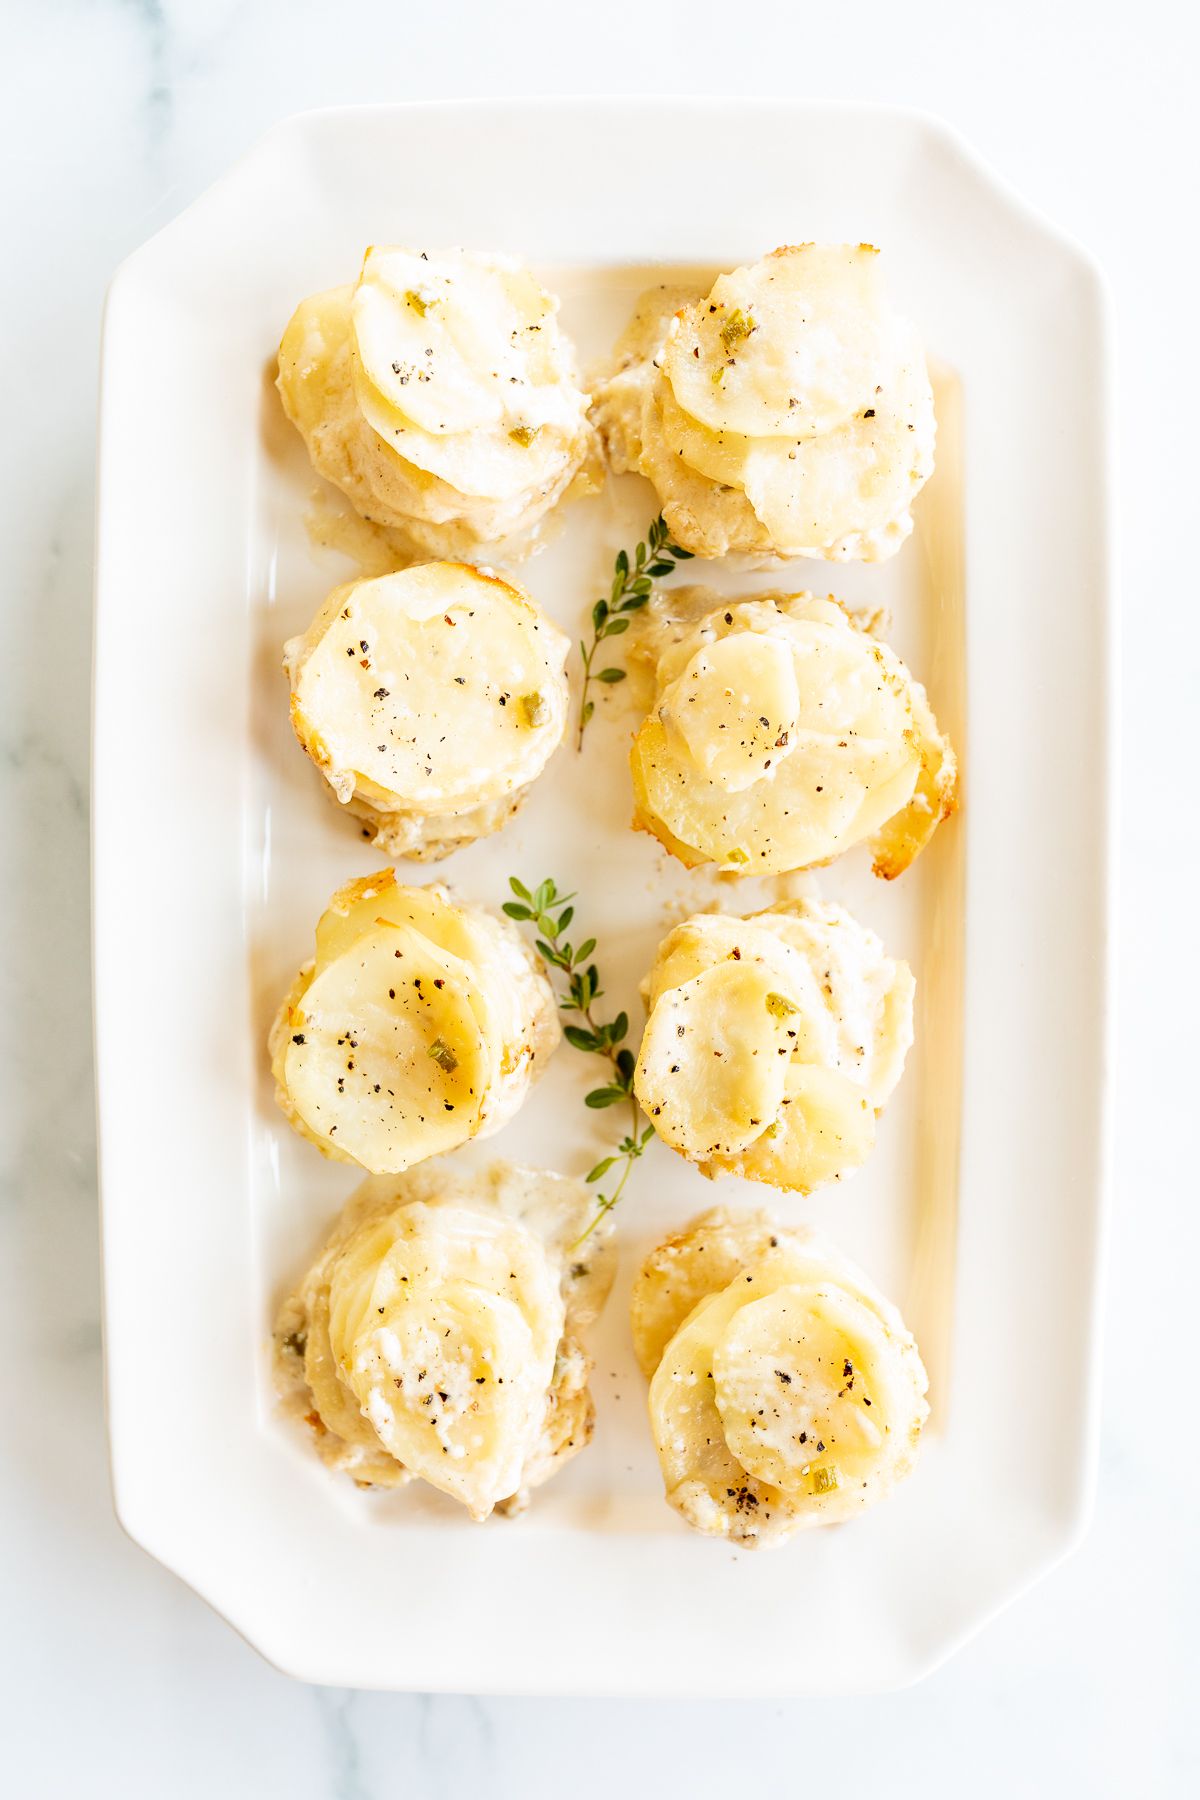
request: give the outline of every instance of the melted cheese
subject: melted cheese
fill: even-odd
[[[279,1102],[297,1129],[327,1154],[378,1172],[394,1172],[499,1128],[516,1110],[560,1037],[551,989],[511,926],[479,909],[453,901],[444,887],[405,888],[389,869],[341,889],[318,924],[315,961],[302,969],[273,1026],[271,1048]]]
[[[521,588],[465,564],[433,563],[341,587],[331,594],[306,635],[286,646],[293,727],[339,801],[384,830],[409,823],[414,847],[439,838],[467,839],[488,821],[490,803],[518,794],[535,779],[562,738],[567,716],[568,689],[564,668],[569,642]],[[503,822],[508,809],[494,808],[493,822]]]
[[[913,979],[907,965],[887,957],[878,938],[835,905],[800,900],[744,919],[715,914],[698,914],[671,933],[661,947],[646,988],[649,1015],[635,1070],[635,1092],[660,1137],[709,1176],[730,1172],[803,1193],[852,1171],[866,1159],[874,1142],[875,1119],[898,1081],[912,1036]]]
[[[833,600],[802,594],[735,603],[712,602],[712,610],[668,633],[656,659],[655,701],[635,740],[631,762],[636,803],[635,824],[650,831],[689,867],[710,861],[733,873],[777,873],[814,866],[888,830],[886,853],[876,853],[876,872],[890,876],[906,867],[953,805],[956,777],[954,754],[939,732],[923,691],[900,660]],[[651,641],[660,613],[652,610],[648,624]]]

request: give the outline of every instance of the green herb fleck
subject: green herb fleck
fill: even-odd
[[[737,308],[728,315],[720,329],[720,338],[726,352],[731,352],[734,345],[749,337],[757,329],[754,321]]]
[[[518,707],[525,724],[531,729],[536,729],[548,721],[550,709],[542,694],[536,690],[519,696]]]

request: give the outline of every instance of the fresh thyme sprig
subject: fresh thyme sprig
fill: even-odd
[[[579,646],[583,668],[583,680],[576,748],[582,748],[584,732],[595,710],[595,702],[588,695],[593,680],[611,686],[626,678],[626,670],[612,665],[592,674],[592,664],[602,641],[626,633],[631,622],[630,615],[646,605],[655,579],[671,573],[678,562],[690,560],[693,554],[672,542],[664,519],[661,514],[647,528],[646,539],[636,546],[632,563],[628,554],[623,548],[615,559],[613,580],[609,596],[596,601],[592,609],[593,638],[590,647],[581,639]]]
[[[603,996],[596,964],[589,961],[597,942],[591,937],[574,947],[564,936],[574,917],[573,894],[560,894],[553,880],[545,879],[533,891],[511,876],[509,884],[515,899],[504,904],[503,910],[513,920],[533,923],[537,929],[536,948],[543,961],[567,980],[566,993],[558,995],[561,1011],[578,1015],[584,1023],[563,1025],[565,1038],[576,1050],[605,1057],[612,1071],[608,1082],[585,1095],[586,1106],[600,1110],[628,1102],[631,1128],[614,1150],[591,1168],[585,1180],[594,1185],[619,1164],[620,1174],[610,1194],[598,1192],[598,1210],[578,1241],[582,1242],[621,1198],[635,1161],[640,1158],[654,1134],[652,1125],[641,1130],[641,1115],[633,1087],[635,1055],[624,1043],[630,1025],[624,1010],[608,1023],[597,1019],[593,1008]]]

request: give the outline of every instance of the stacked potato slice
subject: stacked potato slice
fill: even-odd
[[[296,1129],[330,1157],[353,1161],[374,1172],[396,1172],[497,1129],[514,1114],[560,1038],[553,991],[513,927],[482,909],[456,900],[442,886],[402,887],[389,868],[339,889],[317,926],[315,959],[301,969],[273,1025],[270,1044],[278,1102]]]
[[[876,873],[890,878],[905,869],[955,804],[956,757],[933,717],[925,692],[893,651],[836,601],[805,593],[727,602],[700,591],[656,602],[640,653],[654,665],[655,700],[636,737],[632,757],[636,820],[690,867],[708,861],[735,873],[764,874],[796,870],[822,863],[865,840],[873,841]]]
[[[567,720],[568,690],[564,667],[569,641],[522,588],[487,571],[456,563],[435,562],[334,589],[306,634],[284,647],[294,730],[340,803],[372,828],[367,834],[386,853],[420,859],[438,858],[504,824],[561,740]]]
[[[592,1366],[577,1335],[600,1311],[613,1275],[608,1229],[591,1234],[585,1250],[570,1249],[586,1222],[589,1199],[581,1185],[549,1174],[498,1165],[482,1177],[437,1170],[362,1184],[301,1286],[280,1311],[275,1336],[279,1384],[292,1409],[307,1417],[324,1460],[364,1484],[397,1487],[417,1476],[462,1503],[477,1521],[501,1506],[510,1511],[588,1442],[594,1413],[586,1382]]]
[[[639,470],[655,484],[674,540],[702,557],[742,551],[872,562],[893,554],[912,530],[911,502],[932,471],[935,428],[932,393],[918,337],[886,305],[873,246],[809,245],[781,248],[755,264],[719,276],[708,294],[679,302],[679,293],[664,289],[661,305],[642,308],[616,374],[597,391],[600,421],[614,466]]]
[[[306,440],[315,468],[342,489],[365,518],[398,529],[429,555],[455,556],[508,539],[514,548],[567,491],[593,452],[587,397],[578,387],[571,348],[556,325],[557,302],[513,259],[454,251],[433,255],[401,247],[368,249],[357,283],[311,296],[298,307],[280,344],[278,385],[286,412]]]
[[[635,1073],[636,1094],[660,1137],[709,1176],[731,1173],[803,1193],[844,1175],[864,1162],[874,1142],[876,1117],[898,1082],[912,1037],[913,978],[907,964],[888,958],[878,937],[835,904],[797,900],[745,918],[716,914],[697,914],[671,932],[661,946],[644,990],[649,1014]]]
[[[914,1467],[928,1381],[915,1344],[896,1310],[849,1260],[806,1230],[780,1228],[764,1213],[736,1215],[716,1208],[649,1255],[635,1283],[631,1314],[640,1364],[650,1379],[650,1416],[669,1501],[698,1531],[762,1547],[777,1545],[801,1528],[850,1518],[885,1496]]]

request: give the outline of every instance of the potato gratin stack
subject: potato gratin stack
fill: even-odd
[[[919,339],[886,305],[874,247],[810,244],[779,249],[761,261],[719,276],[707,296],[675,288],[654,290],[644,298],[623,344],[616,372],[597,392],[598,416],[614,468],[636,470],[653,482],[674,541],[701,557],[719,557],[734,551],[874,562],[894,554],[912,529],[911,503],[932,471],[935,424],[932,392]]]
[[[329,596],[307,633],[284,646],[293,728],[336,799],[366,827],[362,833],[389,855],[431,861],[499,828],[511,816],[561,740],[567,720],[568,688],[564,667],[569,641],[522,588],[485,570],[459,563],[434,562],[340,587]]]
[[[277,1373],[286,1402],[311,1426],[321,1458],[363,1485],[396,1487],[419,1477],[461,1503],[476,1521],[499,1507],[510,1513],[589,1441],[594,1411],[587,1384],[592,1365],[578,1335],[599,1313],[611,1284],[614,1264],[609,1224],[591,1233],[584,1248],[574,1243],[587,1226],[591,1198],[580,1184],[558,1176],[499,1164],[475,1177],[440,1168],[365,1182],[351,1200],[304,1282],[282,1307],[275,1329]]]
[[[698,1531],[761,1547],[777,1546],[801,1528],[847,1520],[878,1501],[912,1471],[925,1418],[927,1377],[915,1343],[897,1311],[851,1261],[806,1229],[778,1227],[765,1212],[736,1214],[715,1208],[650,1254],[633,1285],[632,1322],[638,1360],[650,1380],[650,1417],[670,1504]]]
[[[505,541],[514,552],[582,473],[594,450],[586,396],[577,385],[573,353],[557,324],[558,301],[513,259],[454,250],[433,254],[401,247],[369,248],[356,284],[316,294],[299,305],[280,344],[278,386],[286,413],[304,437],[315,468],[343,491],[364,518],[401,531],[420,552],[435,556],[462,556]]]
[[[561,1038],[554,995],[537,962],[512,925],[477,906],[456,900],[444,886],[402,887],[388,869],[348,884],[334,895],[316,928],[315,957],[300,969],[276,1016],[269,1042],[278,1103],[296,1130],[329,1157],[356,1163],[374,1173],[394,1173],[497,1130],[513,1116]]]
[[[865,840],[871,844],[876,874],[891,879],[906,869],[956,803],[957,767],[953,749],[937,725],[924,689],[890,648],[836,600],[805,593],[725,601],[702,589],[672,591],[653,600],[633,654],[652,668],[656,693],[631,751],[636,826],[650,831],[689,868],[709,861],[734,874],[760,875],[800,870],[824,863]]]
[[[661,1139],[710,1177],[730,1173],[802,1194],[841,1177],[865,1162],[875,1141],[875,1120],[898,1083],[912,1038],[914,981],[907,964],[887,957],[879,938],[835,904],[796,900],[743,919],[725,914],[698,914],[670,932],[642,989],[649,1013],[635,1072],[635,1093]]]

